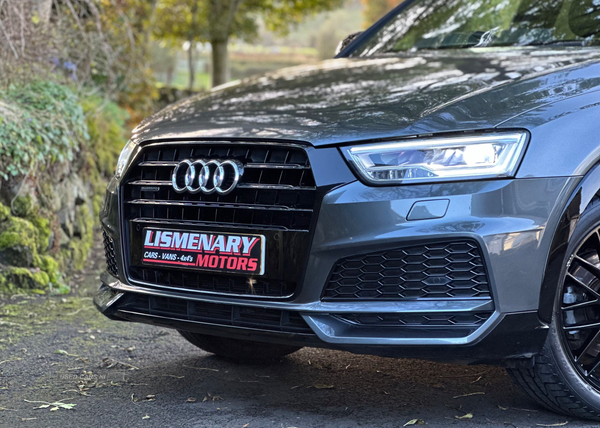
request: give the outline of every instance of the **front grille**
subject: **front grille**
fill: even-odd
[[[222,275],[206,272],[173,268],[156,268],[130,262],[128,266],[128,274],[131,281],[143,286],[172,287],[198,292],[206,292],[253,297],[283,298],[292,296],[300,280],[309,248],[309,231],[316,202],[316,186],[307,153],[301,146],[290,144],[259,143],[209,142],[173,143],[152,144],[144,146],[123,181],[121,196],[124,230],[133,225],[139,229],[130,229],[130,240],[124,243],[128,255],[132,253],[130,249],[134,235],[143,227],[151,226],[170,227],[192,230],[232,232],[241,229],[246,233],[267,235],[265,275],[254,279],[251,287],[246,276]],[[174,190],[171,180],[172,171],[182,160],[234,159],[244,164],[244,172],[236,189],[226,195],[183,192],[179,193]]]
[[[118,277],[118,272],[115,252],[114,243],[112,239],[108,236],[103,229],[103,241],[105,253],[106,263],[108,272],[112,274],[113,276]]]
[[[121,303],[119,310],[124,311],[171,318],[176,320],[202,322],[215,325],[250,328],[278,332],[308,334],[314,334],[308,325],[298,313],[271,309],[249,307],[203,302],[189,301],[181,299],[154,296],[136,295],[129,295],[127,301]]]
[[[150,146],[144,150],[128,174],[124,191],[124,206],[126,218],[145,218],[161,220],[192,221],[205,223],[259,226],[308,231],[315,202],[315,182],[306,152],[302,148],[278,145],[256,144],[214,143],[197,144],[177,144]],[[229,195],[177,193],[172,187],[171,174],[178,163],[185,159],[236,159],[244,165],[244,173],[236,189]]]
[[[390,313],[386,314],[346,314],[337,316],[340,320],[359,326],[388,327],[451,327],[463,328],[468,327],[476,328],[481,326],[491,315],[490,311],[480,313],[442,314],[394,314]]]
[[[490,285],[480,249],[474,241],[464,240],[408,246],[392,250],[344,258],[338,261],[332,271],[323,296],[323,300],[384,300],[459,299],[474,298],[491,299]]]

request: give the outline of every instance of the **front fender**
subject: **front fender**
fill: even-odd
[[[539,309],[539,317],[543,322],[550,323],[552,320],[553,309],[556,292],[559,286],[561,271],[567,256],[567,249],[574,231],[583,213],[594,198],[598,194],[600,187],[600,165],[596,164],[586,175],[581,181],[570,198],[562,214],[553,238],[548,257],[541,289]]]

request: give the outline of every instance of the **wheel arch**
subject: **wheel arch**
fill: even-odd
[[[549,324],[552,320],[552,316],[555,296],[559,285],[560,276],[567,250],[576,227],[583,213],[594,199],[600,196],[600,163],[596,163],[587,173],[580,182],[569,199],[564,209],[555,231],[546,262],[541,288],[538,313],[541,320]]]

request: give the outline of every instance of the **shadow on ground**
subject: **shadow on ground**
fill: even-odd
[[[401,427],[411,420],[420,419],[430,426],[483,427],[509,426],[524,427],[552,426],[591,427],[595,425],[545,411],[520,392],[502,369],[488,366],[463,367],[411,360],[396,360],[324,350],[304,349],[274,364],[263,366],[241,366],[222,360],[196,349],[173,331],[150,326],[108,321],[92,307],[91,295],[98,282],[99,263],[95,263],[73,282],[74,295],[67,297],[18,297],[0,301],[0,426],[52,427],[56,426],[99,427],[228,427],[232,428]]]

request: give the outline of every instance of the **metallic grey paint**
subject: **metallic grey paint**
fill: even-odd
[[[305,142],[318,189],[324,192],[303,283],[293,301],[243,300],[227,297],[143,289],[129,284],[124,273],[118,210],[118,181],[111,181],[101,219],[103,226],[116,242],[120,279],[103,274],[102,283],[119,292],[178,296],[196,300],[299,311],[321,340],[313,345],[398,356],[428,355],[422,346],[475,345],[503,330],[522,314],[529,323],[516,333],[519,344],[504,350],[494,348],[465,361],[490,361],[531,356],[540,348],[546,335],[543,322],[550,321],[549,308],[554,298],[557,266],[563,265],[564,249],[581,213],[600,188],[600,173],[594,166],[600,158],[600,48],[501,48],[496,49],[431,52],[365,59],[339,59],[312,66],[294,68],[234,83],[173,105],[144,121],[134,132],[134,141],[141,143],[160,141],[268,141]],[[343,257],[430,239],[474,238],[484,250],[495,301],[321,302],[321,293],[334,263]],[[487,131],[495,129],[525,129],[532,137],[515,179],[378,187],[370,187],[358,181],[338,149],[339,145],[460,132]],[[340,313],[475,311],[492,307],[496,313],[476,332],[465,338],[351,337],[330,315]],[[417,203],[432,209],[415,214],[408,220],[409,213]],[[532,314],[540,310],[541,321],[532,322]],[[444,211],[434,206],[440,200],[447,202]],[[233,329],[221,329],[222,334],[235,336]],[[271,340],[269,335],[257,334],[258,340]],[[110,304],[101,308],[109,315]]]

